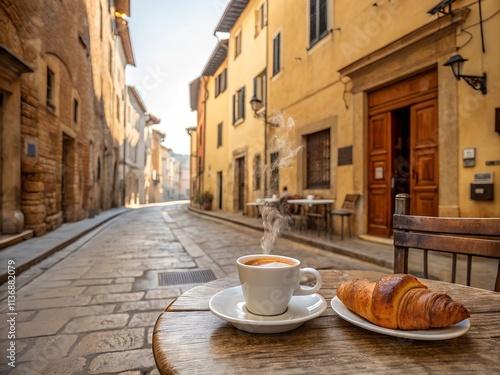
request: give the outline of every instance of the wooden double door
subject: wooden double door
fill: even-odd
[[[394,212],[394,198],[399,193],[407,193],[411,195],[411,213],[415,215],[438,216],[438,188],[439,184],[438,157],[438,114],[436,73],[431,71],[373,93],[369,95],[368,150],[368,234],[389,238],[392,234],[392,216]]]

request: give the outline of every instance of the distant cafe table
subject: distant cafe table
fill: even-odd
[[[233,289],[240,284],[237,275],[221,279],[198,286],[181,295],[158,317],[153,334],[153,352],[157,366],[161,374],[240,374],[259,373],[286,374],[360,373],[383,374],[404,371],[411,373],[479,373],[485,374],[500,373],[500,293],[444,282],[421,279],[432,290],[444,292],[465,305],[470,312],[470,329],[453,338],[439,339],[438,335],[425,340],[395,336],[374,332],[351,323],[338,315],[331,307],[331,302],[336,294],[336,288],[344,281],[355,278],[379,279],[382,273],[371,271],[351,271],[327,270],[322,272],[323,286],[319,293],[327,303],[327,308],[318,316],[287,332],[266,334],[252,333],[235,328],[232,324],[214,315],[209,309],[209,300],[219,292]]]
[[[325,231],[329,228],[330,223],[329,218],[329,213],[332,209],[332,205],[335,203],[335,199],[289,199],[287,202],[290,204],[296,204],[304,206],[304,209],[300,211],[302,215],[307,215],[307,212],[311,211],[312,207],[321,205],[324,206],[323,213],[323,219],[326,226]]]
[[[256,200],[258,201],[252,202],[248,202],[247,205],[248,206],[256,209],[256,214],[257,219],[260,215],[260,207],[261,207],[266,203],[277,203],[279,202],[279,198],[275,197],[270,197],[272,198],[265,198]]]

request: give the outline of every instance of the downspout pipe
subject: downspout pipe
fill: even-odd
[[[203,173],[200,174],[201,179],[200,184],[200,192],[202,192],[204,187],[204,183],[203,178],[206,168],[206,138],[207,116],[207,107],[206,103],[209,97],[208,84],[208,79],[204,79],[204,83],[203,85],[205,93],[205,96],[203,102],[204,106],[203,121],[203,132],[202,137],[203,153],[202,158],[203,156]]]
[[[264,164],[266,173],[264,177],[264,198],[268,193],[268,167],[267,169],[268,161],[267,155],[268,151],[268,137],[267,133],[268,117],[268,106],[269,82],[268,75],[269,77],[268,68],[268,47],[269,27],[268,23],[269,17],[269,0],[266,3],[266,24],[265,59],[265,63],[266,75],[265,73],[266,81],[265,90],[264,94],[265,98],[264,123]]]

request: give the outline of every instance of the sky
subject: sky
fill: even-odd
[[[135,62],[135,66],[128,66],[126,71],[127,83],[137,88],[149,112],[161,119],[161,124],[155,127],[167,135],[163,145],[180,154],[190,154],[190,139],[185,129],[197,125],[196,111],[191,111],[189,93],[189,83],[201,75],[204,67],[218,41],[213,32],[230,0],[131,0],[131,10],[128,21]]]

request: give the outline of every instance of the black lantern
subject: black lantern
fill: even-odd
[[[449,58],[449,60],[443,66],[450,66],[456,79],[459,80],[462,78],[472,87],[476,90],[480,90],[483,94],[487,94],[486,81],[486,72],[481,76],[475,76],[463,75],[461,74],[464,62],[468,59],[464,59],[460,54],[456,54]]]
[[[262,100],[258,99],[255,95],[251,98],[250,103],[251,107],[256,117],[259,117],[257,112],[260,111],[263,107],[264,106]]]

